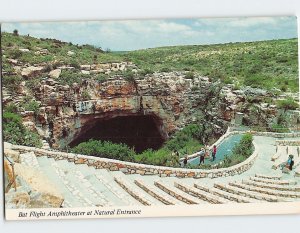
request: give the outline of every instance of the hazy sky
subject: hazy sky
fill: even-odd
[[[109,48],[115,51],[122,51],[164,46],[177,45],[210,44],[232,42],[237,42],[289,38],[293,38],[297,37],[297,22],[296,17],[258,17],[253,18],[217,18],[195,19],[138,20],[116,21],[96,21],[74,22],[13,23],[6,23],[2,25],[2,31],[11,32],[15,29],[19,30],[19,34],[29,34],[34,37],[53,38],[77,44],[91,44],[100,47],[104,49]]]

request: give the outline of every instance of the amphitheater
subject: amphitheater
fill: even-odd
[[[254,140],[255,151],[246,161],[232,167],[208,170],[162,167],[139,164],[75,154],[28,147],[4,143],[4,150],[6,167],[5,174],[7,187],[6,192],[6,208],[20,208],[53,207],[70,208],[74,207],[137,206],[207,204],[278,202],[300,201],[300,159],[299,154],[300,138],[298,134],[287,134],[255,133]],[[284,172],[280,169],[280,165],[287,160],[289,154],[293,154],[295,163],[293,170]],[[16,177],[16,185],[12,184],[11,172],[12,164]]]

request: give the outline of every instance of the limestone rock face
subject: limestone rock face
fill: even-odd
[[[49,76],[54,79],[59,78],[59,77],[61,73],[61,69],[56,69],[54,70],[53,70],[49,72]]]
[[[12,159],[15,163],[18,163],[20,160],[20,153],[17,151],[6,148],[4,148],[4,154],[8,157]]]
[[[23,121],[36,123],[32,124],[27,123],[32,129],[37,131],[45,140],[53,140],[55,148],[67,145],[87,127],[89,122],[93,122],[97,119],[109,119],[117,116],[136,115],[151,115],[158,119],[161,130],[166,138],[190,123],[203,122],[203,126],[208,134],[207,138],[215,139],[225,132],[227,127],[238,111],[244,114],[244,124],[258,124],[264,126],[268,124],[270,119],[276,115],[276,109],[262,102],[264,97],[270,94],[264,90],[252,88],[246,88],[242,90],[235,90],[233,85],[223,85],[219,82],[213,82],[207,77],[196,76],[192,79],[186,78],[186,72],[165,72],[149,74],[142,76],[128,77],[118,74],[102,80],[84,79],[80,82],[67,85],[60,84],[58,80],[62,69],[69,69],[73,67],[61,66],[49,73],[49,77],[44,79],[35,87],[34,94],[36,101],[40,102],[42,107],[36,112],[22,112]],[[138,69],[134,64],[127,62],[111,63],[85,65],[81,65],[80,69],[83,76],[87,73],[104,73],[121,70],[132,69]],[[24,76],[32,77],[43,67],[27,67],[22,70]],[[252,108],[248,107],[251,100]]]
[[[29,204],[33,207],[37,206],[47,208],[45,207],[50,207],[59,208],[63,201],[63,197],[58,191],[54,184],[50,182],[48,178],[38,170],[32,167],[24,166],[26,165],[15,163],[15,172],[18,177],[29,186],[31,190],[30,189],[29,195],[30,199]]]
[[[27,192],[23,191],[19,191],[15,192],[12,190],[10,192],[5,194],[6,206],[6,208],[14,209],[19,208],[26,208],[30,207],[30,196]]]

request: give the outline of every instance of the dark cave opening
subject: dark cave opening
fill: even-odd
[[[115,143],[123,143],[134,149],[138,154],[150,148],[156,150],[160,148],[163,144],[165,142],[165,138],[163,134],[162,126],[161,122],[158,117],[151,115],[129,115],[127,116],[119,116],[107,119],[95,119],[87,126],[83,129],[80,133],[69,145],[71,147],[75,146],[90,139],[105,141],[109,141]]]

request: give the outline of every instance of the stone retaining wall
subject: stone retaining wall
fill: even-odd
[[[257,151],[255,150],[254,152],[248,159],[241,163],[228,168],[212,169],[208,170],[200,169],[193,169],[177,168],[157,166],[134,163],[117,160],[96,157],[77,154],[46,150],[33,147],[22,146],[18,145],[12,145],[12,149],[18,151],[22,153],[31,151],[35,153],[36,156],[47,156],[55,159],[56,160],[67,160],[76,164],[87,164],[88,166],[92,166],[98,169],[107,169],[111,171],[121,171],[126,174],[154,175],[158,175],[162,177],[176,177],[185,178],[189,177],[200,178],[213,178],[225,176],[233,176],[242,173],[246,171],[251,167],[255,160],[257,156]]]
[[[300,140],[277,140],[275,143],[276,145],[281,146],[300,146]]]

